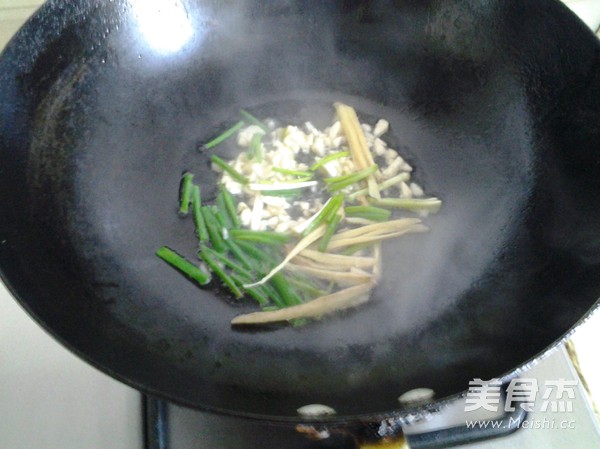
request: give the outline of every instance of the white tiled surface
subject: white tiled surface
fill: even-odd
[[[141,397],[138,392],[112,379],[83,362],[52,339],[36,324],[12,298],[0,281],[0,449],[142,449]],[[0,49],[37,8],[44,0],[0,0]]]
[[[139,411],[139,393],[113,380],[81,361],[49,337],[16,303],[0,283],[0,449],[42,448],[47,449],[135,449],[141,447],[141,417]],[[596,398],[600,398],[600,368],[597,345],[600,340],[600,313],[579,329],[573,338],[576,346],[583,372]],[[0,49],[25,20],[44,1],[40,0],[0,0]],[[565,2],[595,30],[600,25],[600,0],[566,0]],[[549,448],[575,447],[558,445],[556,441],[544,443]],[[557,363],[551,360],[545,364]]]
[[[42,0],[0,0],[0,47],[1,49],[23,23],[44,1]]]
[[[577,14],[588,26],[594,30],[598,30],[600,26],[600,0],[564,0],[562,1]]]
[[[96,370],[73,355],[53,340],[35,323],[25,313],[9,295],[4,286],[0,284],[0,449],[134,449],[141,448],[142,437],[140,408],[141,402],[140,394]]]

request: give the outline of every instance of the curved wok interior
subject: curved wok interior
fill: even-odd
[[[317,402],[333,406],[341,416],[362,415],[398,409],[397,396],[414,387],[432,387],[440,399],[467,389],[470,379],[497,377],[511,372],[560,338],[593,306],[600,293],[600,155],[600,96],[599,45],[591,34],[559,2],[524,0],[497,2],[461,1],[218,2],[214,1],[150,2],[49,2],[23,29],[0,58],[0,268],[7,284],[31,314],[63,343],[101,369],[138,388],[192,406],[256,416],[294,417],[298,406]],[[392,127],[389,139],[409,157],[424,188],[444,201],[443,211],[427,220],[433,231],[385,247],[384,279],[368,305],[296,328],[282,326],[260,331],[232,329],[229,322],[237,314],[254,309],[252,303],[233,304],[215,291],[199,289],[153,255],[165,243],[193,258],[195,241],[189,222],[177,219],[177,188],[182,170],[194,170],[208,199],[217,181],[198,145],[235,120],[240,107],[285,121],[331,120],[333,100],[352,104],[365,120],[388,119]]]

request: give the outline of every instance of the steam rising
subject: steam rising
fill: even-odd
[[[461,96],[460,105],[449,102],[455,97],[448,96],[448,110],[436,111],[437,100],[456,90],[453,78],[426,89],[428,72],[419,64],[419,49],[412,44],[421,31],[410,15],[389,24],[383,14],[374,26],[353,14],[340,16],[323,2],[308,13],[296,14],[294,7],[298,2],[207,2],[186,12],[181,3],[164,5],[172,11],[164,22],[182,30],[178,46],[189,38],[195,47],[188,90],[194,90],[190,103],[201,103],[198,136],[200,140],[209,138],[216,127],[231,122],[241,108],[248,108],[259,116],[300,123],[309,120],[316,125],[330,123],[334,113],[332,105],[337,100],[352,105],[363,116],[389,120],[394,142],[390,142],[415,168],[416,179],[426,192],[443,200],[440,214],[424,219],[432,232],[384,245],[384,274],[371,302],[356,310],[316,324],[307,334],[319,333],[318,340],[298,335],[298,343],[325,350],[349,343],[339,340],[341,335],[352,335],[353,343],[387,342],[389,335],[409,335],[424,328],[454,305],[460,296],[479,284],[511,237],[528,192],[517,188],[525,184],[510,179],[529,177],[530,155],[510,147],[514,139],[517,143],[527,128],[527,123],[504,123],[507,116],[519,120],[527,116],[525,104],[503,104],[502,91],[489,90],[488,105],[499,104],[496,115],[482,117],[483,127],[506,126],[516,137],[496,133],[505,140],[497,145],[508,156],[504,160],[491,153],[497,151],[472,140],[473,123],[462,124],[452,107],[468,108],[469,94]],[[138,12],[139,29],[156,30],[151,24],[158,5],[151,1]],[[464,124],[464,141],[448,142],[450,127],[460,133]],[[254,335],[267,346],[274,344],[269,336]],[[393,351],[383,343],[376,351]],[[162,49],[177,47],[164,40]],[[189,36],[189,19],[193,22],[193,36]],[[434,121],[438,118],[443,121],[436,131]],[[465,117],[477,116],[475,111],[466,111]],[[152,42],[152,33],[148,30],[147,41]],[[482,93],[473,92],[475,100]]]
[[[213,16],[216,39],[207,43],[204,54],[220,78],[211,78],[220,103],[232,109],[279,102],[281,109],[268,107],[265,113],[276,118],[278,113],[286,110],[285,100],[304,100],[307,106],[296,109],[300,120],[312,120],[311,114],[331,120],[331,103],[344,100],[361,112],[390,121],[398,144],[410,146],[417,173],[425,173],[439,191],[432,191],[432,183],[423,182],[425,190],[444,200],[442,212],[425,220],[432,232],[419,236],[408,236],[406,241],[384,246],[384,278],[376,293],[377,304],[365,306],[378,325],[368,327],[372,330],[356,336],[357,340],[373,340],[371,334],[408,332],[423,325],[421,319],[432,319],[445,310],[462,294],[477,284],[499,254],[516,225],[527,191],[518,191],[510,182],[511,177],[527,177],[531,161],[527,153],[515,159],[519,151],[504,150],[510,157],[497,166],[495,155],[490,157],[490,166],[486,166],[487,148],[476,145],[462,155],[448,156],[449,167],[431,167],[427,160],[433,155],[418,154],[424,146],[437,147],[436,151],[448,151],[447,142],[436,142],[430,130],[422,128],[423,124],[394,107],[393,102],[403,102],[403,89],[410,93],[410,84],[403,85],[403,75],[413,79],[414,73],[402,71],[380,59],[386,40],[397,41],[399,48],[410,43],[394,38],[398,34],[397,25],[384,24],[375,40],[369,41],[369,25],[358,22],[337,23],[333,14],[306,16],[300,22],[290,10],[283,14],[272,11],[264,16],[247,2],[241,2],[237,8],[228,7]],[[340,330],[320,328],[318,332],[331,335],[321,341],[327,346]],[[455,179],[462,176],[466,180],[464,186],[453,185]],[[223,111],[220,120],[228,120],[230,111]],[[494,171],[507,175],[506,181],[494,175]],[[281,8],[291,7],[292,3],[283,2]],[[520,103],[510,107],[524,108]],[[410,27],[408,19],[402,26]],[[384,108],[383,101],[392,106]],[[428,102],[425,96],[419,102]],[[499,116],[488,120],[503,119]]]

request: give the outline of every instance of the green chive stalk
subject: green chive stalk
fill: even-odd
[[[240,248],[239,244],[235,242],[230,239],[226,239],[224,242],[228,249],[231,254],[236,258],[239,263],[247,269],[252,269],[254,264],[253,264],[251,259],[249,255],[245,251]]]
[[[262,133],[255,133],[252,137],[250,142],[248,154],[250,159],[256,157],[257,162],[262,163],[263,159],[262,141],[263,135]]]
[[[305,293],[311,297],[317,297],[326,294],[326,292],[313,285],[309,281],[301,279],[296,276],[292,275],[288,277],[288,282],[294,286],[300,289],[301,292]]]
[[[328,178],[324,179],[325,183],[328,184],[329,191],[337,191],[356,183],[370,176],[376,172],[378,168],[377,165],[372,165],[372,166],[354,173],[342,176]]]
[[[193,186],[193,179],[194,175],[189,172],[185,172],[182,176],[180,184],[180,199],[179,216],[183,217],[187,216],[189,211],[189,206],[191,201]]]
[[[207,251],[203,250],[199,254],[202,259],[207,265],[213,273],[219,277],[223,283],[223,284],[227,286],[236,299],[240,299],[243,295],[243,293],[233,280],[217,262]]]
[[[330,199],[322,209],[318,215],[307,227],[302,234],[305,236],[307,235],[323,223],[332,218],[337,212],[343,203],[344,196],[342,194],[338,194]]]
[[[314,172],[315,171],[324,165],[332,161],[343,157],[347,157],[349,156],[349,152],[345,151],[341,151],[341,152],[334,153],[327,156],[321,159],[314,164],[310,167],[310,170]]]
[[[243,267],[236,262],[232,260],[225,255],[217,252],[202,244],[201,250],[206,252],[212,257],[217,260],[230,269],[236,272],[241,275],[251,278],[253,274],[248,270]]]
[[[210,274],[203,271],[197,266],[167,247],[163,246],[157,250],[156,255],[163,260],[202,286],[206,285],[210,282],[211,278]]]
[[[273,266],[278,263],[277,259],[270,254],[259,248],[255,245],[251,243],[246,241],[240,240],[235,243],[243,252],[253,259],[254,259],[255,263],[263,264],[266,263]],[[234,243],[229,239],[228,242]]]
[[[223,195],[226,210],[232,223],[234,228],[241,228],[241,222],[237,212],[237,206],[236,201],[232,194],[223,186],[221,186],[221,191]]]
[[[391,214],[390,210],[372,206],[348,206],[344,209],[347,217],[354,217],[363,218],[369,220],[381,222],[389,220]]]
[[[324,222],[329,223],[338,213],[343,204],[344,198],[344,194],[336,194],[332,199],[331,203],[331,207],[324,216]]]
[[[321,239],[319,245],[319,251],[324,252],[326,251],[330,240],[334,234],[343,216],[337,213],[328,223],[325,233]]]
[[[232,221],[228,210],[226,205],[224,196],[222,188],[216,198],[216,205],[218,210],[216,214],[215,214],[219,222],[223,227],[228,229],[234,226]]]
[[[229,233],[231,238],[237,241],[241,240],[246,241],[271,245],[281,245],[290,242],[290,236],[288,235],[271,231],[255,231],[239,229],[232,229]]]
[[[232,168],[229,164],[222,159],[216,155],[211,155],[211,161],[221,169],[229,174],[231,178],[238,182],[242,184],[248,184],[249,182],[248,178],[247,178],[236,170]]]
[[[270,131],[267,125],[262,121],[247,111],[241,108],[240,113],[244,119],[253,124],[259,127],[266,133]]]
[[[378,185],[378,191],[382,192],[393,186],[398,184],[402,182],[410,181],[410,174],[405,172],[388,179],[388,180],[384,181]],[[346,197],[350,200],[354,200],[360,196],[369,194],[368,189],[369,188],[366,188],[353,192]]]
[[[261,307],[267,306],[270,302],[269,295],[265,292],[263,288],[257,287],[258,288],[246,289],[245,288],[244,293],[248,295],[254,299]],[[250,281],[250,279],[239,275],[233,272],[230,276],[233,281],[239,286],[241,287],[245,284]]]
[[[281,295],[279,291],[273,285],[272,280],[270,282],[261,286],[268,296],[273,304],[278,308],[284,308],[288,306],[285,300]]]
[[[216,217],[211,208],[207,206],[203,206],[201,209],[207,229],[212,247],[217,251],[221,253],[226,252],[226,247],[222,236],[221,227]]]
[[[196,233],[200,242],[206,242],[209,240],[209,236],[205,221],[201,211],[202,205],[201,201],[200,186],[194,185],[192,192],[192,209],[194,221],[196,229]]]
[[[303,194],[301,189],[287,189],[285,190],[266,190],[261,193],[265,196],[272,196],[288,198],[294,198],[299,196]]]
[[[231,137],[245,125],[245,121],[240,121],[234,125],[230,128],[225,131],[221,134],[203,145],[203,149],[210,149],[218,145]]]
[[[293,287],[291,287],[285,278],[282,273],[277,273],[272,277],[270,281],[275,289],[279,294],[283,300],[285,306],[289,306],[296,305],[304,303],[301,298],[298,294]]]
[[[310,178],[312,179],[314,175],[315,174],[309,171],[295,170],[282,168],[278,167],[272,167],[272,171],[283,174],[293,176],[297,176],[305,178]]]

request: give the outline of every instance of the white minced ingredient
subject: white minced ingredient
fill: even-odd
[[[293,153],[297,153],[303,150],[308,150],[309,146],[308,142],[307,137],[298,127],[294,126],[287,126],[287,132],[283,140],[283,144],[293,151]]]
[[[420,187],[417,183],[411,182],[409,185],[410,188],[414,197],[420,197],[424,195],[424,192],[421,186]]]
[[[248,147],[254,135],[258,133],[263,135],[265,134],[264,130],[260,127],[256,125],[251,125],[242,129],[238,132],[237,139],[237,144],[243,147]]]
[[[252,211],[248,208],[243,210],[242,210],[240,214],[240,220],[243,226],[246,227],[250,227],[252,218]]]
[[[263,200],[264,204],[273,208],[276,208],[280,210],[283,209],[287,209],[291,207],[291,205],[286,199],[282,197],[272,196],[263,196]]]
[[[314,136],[319,135],[320,135],[320,131],[310,122],[305,122],[304,126],[310,134]]]
[[[326,172],[329,177],[334,177],[339,176],[343,173],[346,168],[347,170],[347,166],[343,164],[340,160],[335,160],[328,163],[323,166],[323,170]]]
[[[404,182],[403,181],[400,185],[400,187],[401,197],[406,198],[411,198],[413,195],[411,188]]]
[[[287,232],[290,228],[289,223],[287,222],[281,222],[276,225],[274,229],[275,232],[283,233]]]
[[[329,128],[327,134],[329,135],[330,139],[332,139],[340,135],[341,135],[341,122],[339,121],[335,121],[333,125]]]
[[[250,229],[256,231],[262,230],[261,220],[263,215],[263,208],[264,204],[262,199],[262,195],[260,193],[255,196],[254,203],[251,215]]]
[[[392,177],[399,173],[400,170],[404,162],[400,157],[396,157],[385,169],[381,171],[383,177],[387,179]]]
[[[386,133],[389,129],[389,123],[388,121],[384,119],[380,119],[376,124],[373,130],[373,134],[375,137],[379,137]]]
[[[231,181],[225,182],[225,186],[230,193],[234,195],[239,195],[241,194],[243,190],[243,186],[237,182],[236,182],[232,180]]]
[[[272,206],[266,206],[266,207],[263,211],[263,216],[270,217],[272,216],[279,217],[286,213],[284,209],[280,207]],[[264,203],[264,198],[263,201]]]
[[[383,156],[386,154],[387,146],[385,142],[381,139],[380,138],[376,138],[373,143],[373,147],[374,153],[378,156]]]
[[[322,157],[325,153],[325,140],[324,138],[320,136],[316,136],[313,140],[313,144],[311,145],[311,149],[313,153],[317,155]]]
[[[274,130],[276,128],[276,124],[275,120],[268,118],[263,121],[263,122],[270,130]]]
[[[256,157],[249,158],[248,152],[244,151],[228,164],[248,179],[250,184],[242,185],[213,163],[213,170],[222,174],[221,181],[230,193],[238,197],[238,209],[242,226],[255,230],[263,230],[268,229],[282,232],[299,227],[322,207],[322,201],[318,198],[311,201],[301,200],[290,200],[282,196],[272,196],[264,189],[276,189],[277,184],[289,188],[300,176],[292,176],[272,169],[276,168],[304,172],[309,171],[312,164],[327,156],[343,151],[350,151],[339,120],[320,131],[312,122],[306,122],[300,126],[277,126],[275,120],[267,119],[263,121],[269,128],[267,134],[260,126],[250,125],[242,128],[235,137],[239,147],[248,148],[254,136],[258,133],[262,135],[261,147],[263,160],[259,162]],[[368,146],[380,168],[376,174],[377,183],[383,182],[399,174],[406,175],[406,181],[397,187],[403,197],[423,196],[422,188],[410,180],[411,166],[380,137],[389,131],[389,121],[380,118],[375,124],[361,123]],[[350,155],[329,161],[320,168],[324,176],[333,177],[351,174],[357,170]],[[315,193],[323,187],[312,182],[305,182],[297,185]],[[342,191],[348,194],[355,187],[348,187]],[[301,216],[290,216],[293,206],[296,210],[295,214]],[[298,162],[301,158],[306,162]]]
[[[387,149],[385,153],[386,162],[389,164],[392,161],[400,157],[396,150],[392,149]]]
[[[340,136],[333,138],[331,142],[333,147],[340,147],[345,141],[346,140],[344,136]]]

